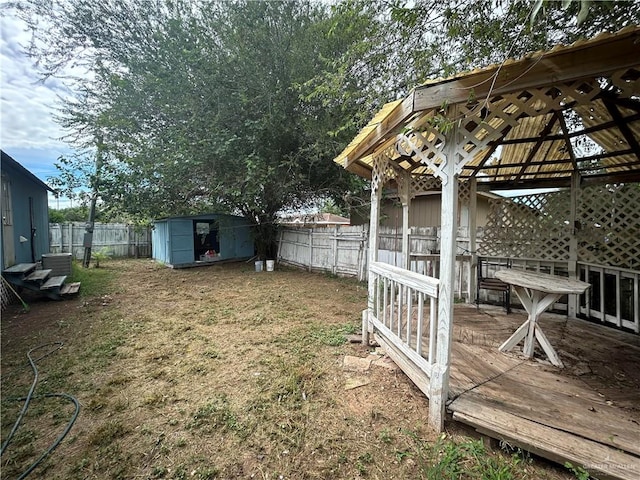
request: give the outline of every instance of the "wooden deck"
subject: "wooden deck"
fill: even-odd
[[[485,306],[455,305],[449,411],[456,420],[472,426],[482,433],[560,463],[568,462],[582,466],[600,478],[640,479],[640,336],[580,320],[570,319],[560,315],[543,314],[540,325],[565,364],[564,370],[553,366],[537,350],[533,360],[527,360],[521,354],[521,344],[508,354],[498,352],[498,347],[526,318],[525,313],[517,310],[508,315],[500,308]]]

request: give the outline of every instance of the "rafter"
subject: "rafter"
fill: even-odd
[[[617,126],[620,131],[631,148],[635,152],[635,156],[640,160],[640,145],[625,120],[615,103],[606,98],[603,101],[613,120],[617,122]]]
[[[541,133],[539,138],[522,165],[520,169],[520,172],[516,175],[514,180],[517,181],[523,176],[533,161],[533,159],[547,139],[547,136],[550,134],[558,119],[558,112],[552,112],[554,113],[551,119],[547,124]],[[554,144],[550,141],[550,145]]]

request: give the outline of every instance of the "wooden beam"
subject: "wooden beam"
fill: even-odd
[[[625,118],[623,117],[616,104],[609,99],[605,98],[603,101],[607,109],[616,123],[616,125],[633,151],[634,151],[636,156],[640,161],[640,145],[634,134],[629,127]]]
[[[617,126],[617,122],[614,120],[608,122],[596,125],[568,133],[569,138],[572,138],[608,129]],[[533,143],[538,141],[539,137],[525,137],[527,138],[508,139],[501,142],[502,145],[507,145],[527,143]],[[629,123],[640,120],[640,113],[624,118],[625,123]],[[550,141],[561,140],[564,138],[564,134],[557,134],[555,135],[550,135],[546,138]]]
[[[556,114],[565,140],[565,144],[572,164],[575,171],[579,171],[574,150],[570,140],[569,133],[563,113],[561,112]]]
[[[478,99],[504,94],[533,87],[538,88],[581,79],[607,76],[617,71],[638,66],[640,57],[640,27],[635,27],[614,35],[602,35],[595,40],[584,42],[580,45],[556,48],[548,52],[537,53],[521,60],[506,62],[498,66],[437,83],[427,84],[416,89],[414,95],[414,111],[429,110],[440,107],[444,103],[454,104],[467,102],[472,96]]]
[[[404,123],[414,112],[413,105],[413,95],[411,94],[400,103],[370,132],[366,136],[350,154],[345,161],[344,168],[348,168],[355,161],[371,153],[381,140],[390,134],[400,130]]]
[[[537,143],[534,146],[529,153],[523,164],[521,166],[520,171],[516,176],[515,181],[518,181],[524,174],[524,173],[533,161],[533,159],[540,149],[544,143],[547,137],[551,132],[557,120],[558,116],[557,112],[554,112],[554,114],[541,133]],[[550,149],[554,142],[550,142],[549,147]]]

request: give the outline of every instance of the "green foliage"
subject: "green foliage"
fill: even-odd
[[[88,218],[88,206],[78,206],[76,207],[72,207],[61,209],[55,209],[49,208],[49,219],[50,223],[58,223],[81,222],[86,222]],[[100,217],[99,212],[96,217]]]
[[[100,268],[100,262],[103,262],[112,256],[113,252],[108,248],[105,247],[93,252],[92,250],[91,257],[94,261],[95,268]]]
[[[575,466],[571,463],[569,462],[565,462],[564,466],[566,468],[572,472],[576,479],[581,480],[589,480],[591,477],[589,473],[583,467],[579,466]]]
[[[312,339],[322,344],[332,346],[338,346],[343,345],[346,341],[346,335],[353,334],[357,328],[354,324],[346,324],[344,325],[320,326],[312,326],[310,334]]]
[[[399,452],[401,458],[411,457],[419,467],[423,477],[432,480],[478,479],[487,480],[510,480],[522,477],[526,470],[519,453],[508,456],[505,452],[493,452],[486,449],[481,440],[468,439],[459,443],[442,434],[435,443],[431,444],[424,441],[412,432],[405,432],[412,441],[414,447],[412,451]]]
[[[410,88],[427,80],[521,56],[527,52],[640,23],[640,10],[635,2],[604,2],[572,1],[535,3],[528,0],[459,1],[441,0],[344,0],[330,4],[308,0],[289,2],[161,0],[157,2],[70,0],[62,2],[23,0],[16,12],[30,24],[34,37],[29,50],[45,77],[60,74],[68,64],[87,69],[92,75],[65,79],[76,95],[61,106],[58,121],[71,132],[68,140],[85,149],[76,157],[59,159],[58,187],[83,198],[98,194],[100,207],[112,218],[114,210],[131,218],[151,219],[169,215],[221,212],[244,214],[254,225],[260,256],[272,256],[276,214],[328,198],[340,209],[369,203],[363,192],[367,183],[330,161],[383,104],[408,93]],[[433,120],[447,129],[446,117]]]

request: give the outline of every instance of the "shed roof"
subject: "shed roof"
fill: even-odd
[[[522,58],[428,82],[415,88],[405,98],[386,104],[333,161],[361,176],[370,178],[375,156],[383,153],[399,168],[410,173],[414,177],[431,176],[443,160],[446,129],[455,121],[460,125],[457,152],[465,159],[459,173],[460,180],[476,176],[479,185],[495,189],[528,186],[567,186],[574,171],[586,182],[619,182],[640,180],[640,26],[630,26],[616,33],[602,33],[592,39],[529,54]]]
[[[24,167],[12,157],[5,152],[0,150],[1,156],[2,167],[3,171],[7,166],[16,170],[29,179],[40,186],[48,191],[55,193],[55,190],[50,187],[45,183],[38,178],[32,173]]]

